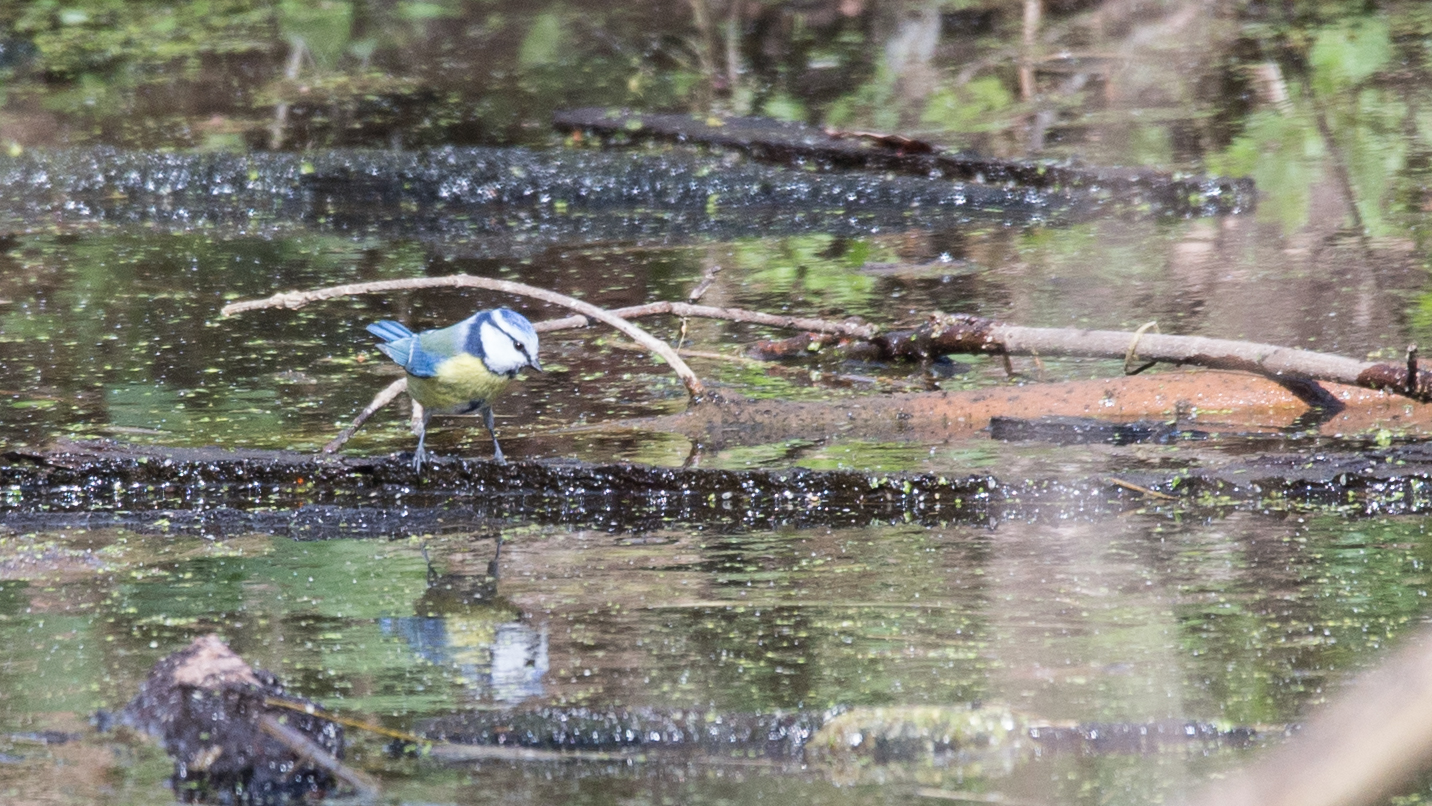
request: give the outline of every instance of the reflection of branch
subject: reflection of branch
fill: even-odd
[[[702,80],[698,95],[698,106],[701,112],[705,113],[709,112],[714,94],[714,89],[717,79],[715,33],[707,0],[689,0],[693,15],[693,22],[697,32],[698,40],[694,47]]]
[[[286,100],[282,100],[275,106],[275,116],[270,128],[270,150],[277,150],[282,146],[290,110],[290,103]],[[285,79],[290,82],[296,81],[300,73],[302,62],[307,50],[305,42],[301,37],[292,37],[290,44],[290,51],[284,74]]]
[[[360,798],[372,799],[380,792],[376,781],[361,771],[349,767],[325,749],[300,732],[278,721],[274,716],[266,714],[258,717],[258,726],[266,734],[280,742],[300,759],[331,774],[336,778],[356,790]]]
[[[1360,212],[1358,195],[1352,181],[1346,157],[1342,148],[1337,141],[1327,120],[1326,110],[1309,84],[1306,90],[1310,99],[1315,123],[1325,147],[1328,151],[1334,174],[1348,201],[1349,213],[1364,248],[1368,246],[1367,241],[1368,235]]]
[[[265,299],[236,302],[225,306],[220,313],[225,316],[251,310],[280,307],[295,309],[317,301],[339,297],[402,290],[442,287],[472,287],[534,298],[574,310],[586,317],[600,321],[623,333],[665,360],[682,380],[693,399],[701,399],[706,392],[702,383],[670,346],[617,315],[580,300],[548,290],[521,283],[460,274],[442,277],[405,279],[348,284],[305,291],[279,293]]]

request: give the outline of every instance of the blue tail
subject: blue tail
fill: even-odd
[[[388,343],[413,336],[413,332],[403,325],[397,322],[389,320],[386,320],[370,324],[365,328],[368,332]]]

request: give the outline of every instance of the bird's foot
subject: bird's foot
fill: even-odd
[[[429,456],[424,449],[420,448],[414,452],[412,463],[415,473],[421,473],[422,466]]]

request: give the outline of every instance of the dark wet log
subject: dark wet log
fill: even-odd
[[[1034,419],[1011,417],[992,417],[990,423],[990,438],[1002,441],[1038,441],[1061,445],[1086,444],[1106,444],[1121,445],[1151,443],[1166,444],[1180,440],[1208,438],[1208,432],[1182,428],[1175,422],[1140,421],[1134,422],[1113,422],[1083,417],[1046,417]]]
[[[140,448],[112,443],[65,444],[51,451],[13,451],[0,458],[0,484],[10,488],[0,507],[0,525],[18,529],[61,524],[97,526],[106,524],[222,535],[258,530],[305,539],[375,535],[416,535],[486,528],[511,520],[579,525],[616,530],[647,530],[682,523],[737,527],[860,524],[913,517],[930,523],[956,520],[984,522],[997,495],[988,476],[892,475],[804,470],[740,471],[661,468],[637,465],[587,465],[561,461],[496,463],[440,457],[416,475],[406,457],[341,458],[279,452]],[[1098,499],[1118,500],[1118,493],[1097,486],[1079,492],[1089,512],[1098,508]]]
[[[591,133],[610,139],[697,143],[743,152],[758,160],[793,166],[895,173],[993,185],[1008,185],[1042,192],[1079,191],[1081,203],[1099,205],[1110,203],[1145,209],[1163,215],[1208,215],[1245,212],[1254,206],[1256,196],[1252,180],[1177,174],[1137,169],[995,159],[944,150],[899,136],[830,132],[805,125],[762,118],[703,119],[683,114],[649,114],[592,108],[558,111],[554,116],[554,126],[561,131]]]
[[[1187,511],[1202,508],[1336,508],[1351,516],[1432,512],[1432,447],[1418,445],[1367,451],[1322,451],[1316,456],[1273,454],[1217,463],[1216,467],[1122,469],[1116,479],[1094,469],[1087,478],[1001,480],[989,475],[948,476],[934,473],[874,473],[799,469],[736,471],[544,462],[493,463],[439,458],[418,477],[406,456],[334,459],[276,452],[137,448],[93,443],[47,451],[13,451],[0,458],[0,483],[8,488],[0,507],[0,528],[24,530],[118,526],[149,531],[197,533],[219,537],[259,531],[302,539],[417,535],[491,529],[503,523],[553,523],[619,531],[647,531],[685,523],[710,528],[844,527],[896,522],[993,524],[1002,520],[1093,519],[1149,505]]]
[[[0,156],[0,233],[108,226],[135,226],[190,232],[200,227],[221,235],[269,236],[303,230],[424,240],[467,255],[535,254],[555,243],[721,238],[817,231],[856,235],[890,227],[935,226],[976,219],[1015,224],[1066,219],[1071,207],[1063,194],[957,184],[922,177],[816,174],[762,165],[723,165],[690,153],[648,154],[482,148],[450,148],[413,152],[336,150],[310,153],[131,152],[100,148],[26,152],[16,157]]]
[[[761,713],[715,712],[695,709],[551,707],[514,711],[477,710],[425,722],[418,728],[425,738],[462,745],[494,746],[570,752],[679,751],[832,765],[860,758],[877,764],[928,763],[931,757],[957,752],[970,756],[1006,757],[1016,752],[1068,752],[1086,754],[1154,753],[1167,748],[1246,746],[1258,733],[1248,727],[1222,727],[1196,721],[1166,720],[1150,723],[1091,723],[1058,725],[993,704],[921,706],[855,707],[834,715],[801,711]]]
[[[283,804],[329,793],[340,780],[368,795],[377,790],[368,777],[342,766],[343,729],[335,723],[304,712],[309,701],[288,695],[273,674],[253,669],[212,634],[159,661],[120,717],[123,722],[160,740],[176,764],[172,784],[180,800]],[[270,704],[271,700],[286,704],[285,709]]]
[[[425,722],[418,730],[426,738],[459,744],[492,745],[567,751],[604,751],[668,749],[705,752],[725,755],[754,753],[771,758],[799,759],[808,740],[821,725],[822,714],[802,711],[763,713],[716,713],[695,709],[605,709],[555,706],[523,711],[478,710]]]

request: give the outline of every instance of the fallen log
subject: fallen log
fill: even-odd
[[[120,526],[128,529],[225,537],[259,531],[302,539],[419,535],[492,529],[504,523],[545,523],[615,531],[645,531],[685,524],[720,530],[859,526],[891,522],[992,524],[1008,520],[1095,520],[1133,509],[1180,511],[1336,508],[1347,516],[1432,512],[1432,449],[1420,444],[1369,450],[1323,449],[1313,456],[1275,453],[1241,458],[1189,456],[1179,468],[1133,453],[1118,455],[1112,464],[1092,460],[1085,469],[1038,477],[1022,470],[1014,480],[987,474],[818,471],[801,468],[733,470],[544,462],[495,463],[440,458],[419,477],[405,456],[339,459],[280,452],[142,448],[108,443],[63,444],[47,451],[12,451],[0,457],[0,484],[8,489],[0,505],[0,529],[29,531]]]
[[[222,235],[267,237],[296,232],[329,232],[423,241],[451,254],[498,256],[537,255],[556,244],[734,238],[817,231],[856,236],[882,230],[976,220],[1019,225],[1064,220],[1070,211],[1066,194],[952,183],[923,177],[816,174],[757,164],[731,167],[690,153],[604,153],[589,149],[447,148],[420,151],[334,150],[301,153],[147,152],[98,149],[27,150],[15,157],[0,154],[0,232],[72,230],[114,226],[187,232],[200,228]]]
[[[1336,411],[1314,411],[1305,398],[1272,379],[1240,372],[1201,371],[1150,374],[1058,383],[1031,383],[972,390],[873,395],[829,401],[729,400],[716,405],[693,406],[683,413],[638,419],[596,428],[630,428],[678,433],[710,448],[779,442],[788,439],[829,440],[952,442],[977,437],[995,417],[1039,418],[1049,416],[1098,418],[1113,423],[1159,419],[1187,428],[1228,433],[1310,431],[1329,436],[1365,434],[1385,429],[1402,434],[1432,433],[1432,406],[1391,392],[1330,383],[1320,387],[1336,405]]]
[[[1152,170],[996,159],[941,149],[928,143],[886,135],[834,132],[796,123],[750,117],[702,118],[681,114],[640,113],[596,108],[557,111],[553,122],[558,131],[588,133],[611,140],[695,143],[738,151],[760,161],[793,166],[905,174],[990,185],[1009,185],[1046,193],[1076,191],[1079,203],[1099,206],[1114,203],[1166,215],[1182,216],[1239,213],[1253,209],[1256,196],[1252,180],[1166,173]]]
[[[205,635],[158,662],[121,715],[122,722],[159,740],[174,761],[173,787],[180,800],[206,802],[289,803],[332,793],[339,782],[370,799],[377,794],[377,785],[368,775],[343,765],[344,736],[342,727],[314,713],[313,702],[288,694],[273,674],[252,668],[214,635]],[[288,707],[270,705],[271,700]]]

